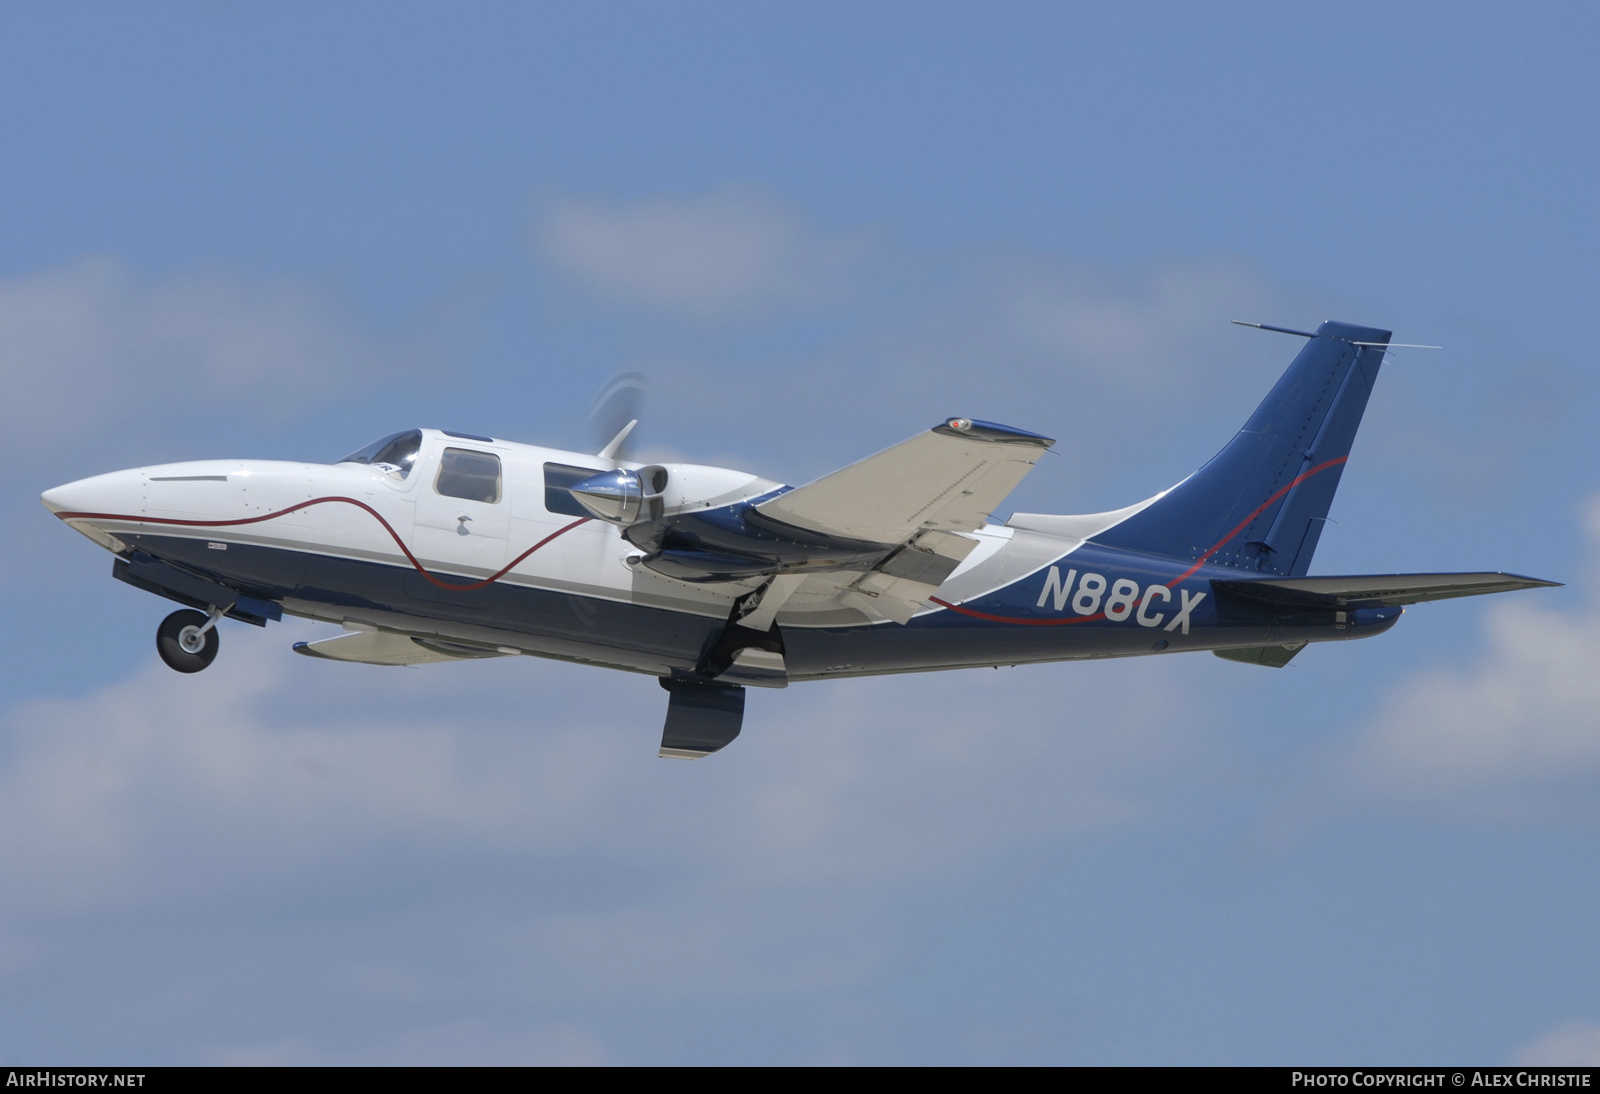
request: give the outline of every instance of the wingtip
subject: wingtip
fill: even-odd
[[[1053,447],[1055,439],[1030,431],[997,423],[961,417],[950,417],[934,427],[933,432],[970,439],[996,443],[1030,444],[1045,448]]]
[[[1565,583],[1543,579],[1535,578],[1529,576],[1504,572],[1502,570],[1501,576],[1526,583],[1524,587],[1528,588],[1543,587],[1565,587]]]

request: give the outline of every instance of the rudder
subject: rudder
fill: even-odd
[[[1219,454],[1188,478],[1126,520],[1092,537],[1094,542],[1111,547],[1297,577],[1307,572],[1391,335],[1388,331],[1329,321],[1320,326],[1240,432]]]

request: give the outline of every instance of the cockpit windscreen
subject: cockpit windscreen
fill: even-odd
[[[412,430],[387,436],[341,459],[340,463],[355,463],[366,464],[393,477],[403,479],[409,474],[422,443],[421,430]]]

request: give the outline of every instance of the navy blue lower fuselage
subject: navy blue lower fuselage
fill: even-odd
[[[1215,591],[1211,580],[1237,580],[1239,571],[1084,544],[1069,553],[1064,542],[1064,558],[989,594],[918,616],[905,626],[890,622],[849,626],[778,626],[790,680],[1314,642],[1364,637],[1390,628],[1402,609],[1277,611]],[[502,581],[467,591],[442,590],[410,567],[241,543],[219,553],[202,540],[185,537],[120,533],[133,551],[210,578],[261,600],[283,603],[290,611],[336,621],[346,612],[392,620],[395,626],[464,641],[514,647],[532,654],[662,675],[694,671],[727,627],[727,619]]]

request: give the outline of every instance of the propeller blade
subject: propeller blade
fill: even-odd
[[[624,372],[614,377],[601,389],[592,406],[589,416],[589,427],[593,449],[611,459],[624,459],[633,426],[642,416],[646,380],[643,375],[633,372]]]

